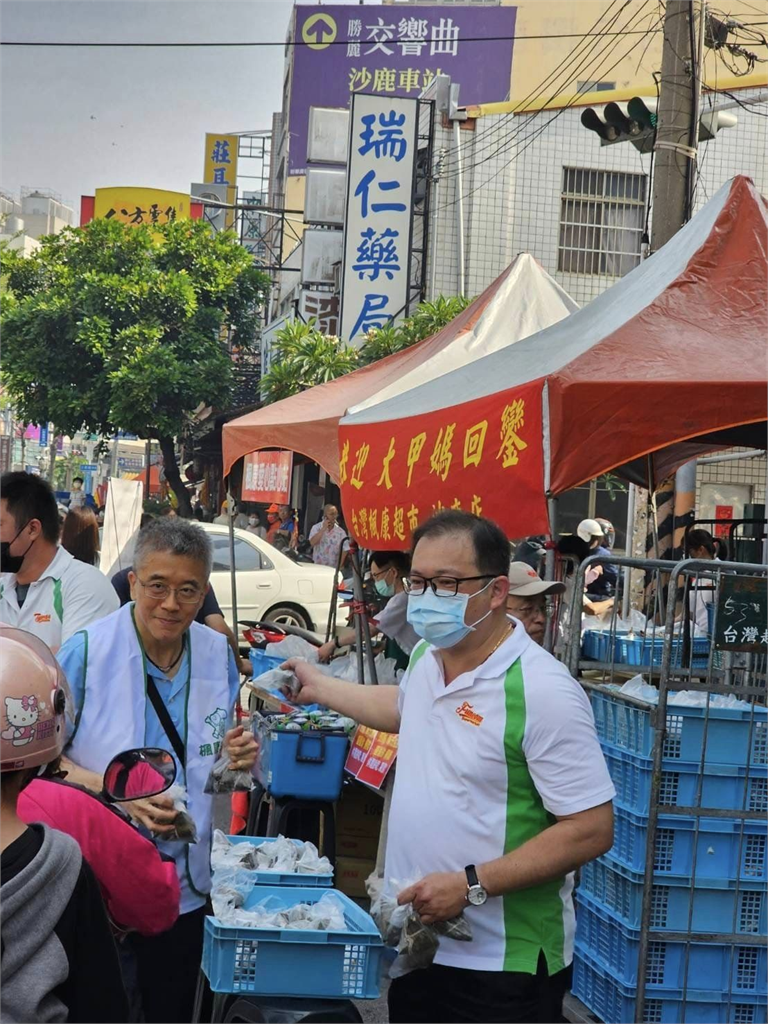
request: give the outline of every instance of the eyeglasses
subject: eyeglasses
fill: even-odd
[[[174,593],[177,599],[180,604],[194,604],[201,598],[202,592],[199,588],[190,586],[184,586],[180,588],[173,588],[164,583],[156,582],[144,583],[141,579],[137,577],[137,581],[142,585],[146,596],[153,600],[162,600],[168,597],[169,593]]]
[[[457,596],[459,584],[465,582],[495,578],[495,574],[485,574],[480,575],[460,578],[448,576],[439,576],[431,578],[416,576],[404,577],[403,583],[406,593],[421,597],[425,592],[428,584],[437,596]]]
[[[379,580],[386,576],[389,572],[393,566],[390,566],[377,572],[370,571],[371,578],[375,581]]]

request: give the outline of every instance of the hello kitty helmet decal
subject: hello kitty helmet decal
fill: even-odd
[[[66,677],[48,647],[35,636],[23,630],[0,624],[0,768],[3,772],[46,765],[61,754],[65,742],[67,705],[71,705],[71,696]]]

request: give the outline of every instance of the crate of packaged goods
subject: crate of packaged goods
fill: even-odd
[[[690,879],[666,879],[653,881],[649,915],[649,927],[656,931],[684,932],[689,930],[694,934],[735,933],[747,936],[765,936],[768,929],[768,894],[763,883],[715,879],[699,881],[692,887]],[[643,872],[633,872],[603,856],[582,866],[578,893],[586,893],[596,904],[612,914],[627,927],[638,928],[642,925],[644,877]]]
[[[227,925],[212,917],[206,917],[202,967],[213,991],[235,994],[251,993],[281,997],[369,999],[378,997],[380,965],[383,947],[379,932],[372,919],[351,900],[336,890],[270,887],[255,888],[246,899],[242,909],[246,911],[268,898],[271,908],[288,911],[298,904],[315,904],[329,892],[342,904],[344,921],[343,930],[320,930],[285,927],[265,928]]]
[[[765,996],[746,993],[725,993],[709,990],[663,990],[649,984],[646,989],[643,1020],[649,1024],[679,1024],[684,1020],[693,1024],[767,1024]],[[637,993],[636,987],[622,984],[585,952],[577,949],[574,956],[572,993],[600,1020],[614,1024],[632,1024],[636,1019],[635,1012]]]
[[[663,758],[700,763],[704,747],[704,764],[768,766],[768,710],[759,704],[741,708],[702,707],[668,704],[663,752]],[[655,733],[652,720],[653,706],[640,707],[625,700],[620,695],[593,689],[591,699],[597,732],[600,740],[641,757],[652,757]]]
[[[289,715],[273,714],[254,716],[254,726],[258,733],[260,747],[256,767],[257,778],[272,796],[331,801],[337,800],[342,787],[344,766],[348,745],[348,734],[356,723],[328,712],[293,712]]]
[[[664,758],[657,803],[664,806],[690,807],[697,806],[710,809],[743,810],[757,817],[764,815],[768,809],[768,768],[764,766],[705,764],[702,772],[700,762],[687,762]],[[653,767],[652,759],[639,757],[603,741],[601,745],[617,793],[616,802],[625,809],[641,814],[649,813]]]
[[[649,942],[646,960],[646,985],[663,990],[685,989],[763,995],[767,992],[768,951],[765,945],[737,945],[693,940],[689,942],[654,940]],[[623,985],[632,986],[637,984],[640,928],[632,929],[617,920],[612,913],[602,908],[581,890],[578,895],[576,942],[577,949],[586,953],[603,969]]]
[[[696,883],[707,879],[740,880],[751,882],[765,882],[768,878],[766,867],[768,839],[764,821],[747,821],[732,819],[660,814],[657,819],[654,856],[654,871],[660,880],[669,876]],[[614,822],[614,844],[606,857],[635,872],[643,873],[645,869],[648,817],[618,807]]]
[[[244,868],[242,877],[249,880],[253,885],[318,887],[328,889],[333,886],[333,868],[323,873],[307,872],[298,864],[308,845],[303,841],[292,839],[280,841],[292,843],[296,848],[298,856],[296,870],[292,871],[271,869],[263,867]],[[237,847],[258,847],[265,851],[272,849],[278,840],[273,837],[258,837],[238,835],[226,837],[231,845]],[[311,849],[316,850],[310,843]]]

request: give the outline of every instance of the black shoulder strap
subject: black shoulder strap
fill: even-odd
[[[151,675],[147,673],[146,681],[147,695],[154,709],[181,766],[185,769],[185,747],[174,724]]]

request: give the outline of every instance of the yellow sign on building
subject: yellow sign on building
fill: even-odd
[[[95,189],[94,218],[116,219],[124,223],[136,226],[145,225],[151,227],[159,226],[173,221],[190,218],[190,199],[188,194],[179,192],[149,188],[127,186]]]
[[[234,188],[236,185],[239,137],[235,135],[226,135],[211,133],[207,133],[206,138],[203,183],[224,184]]]

